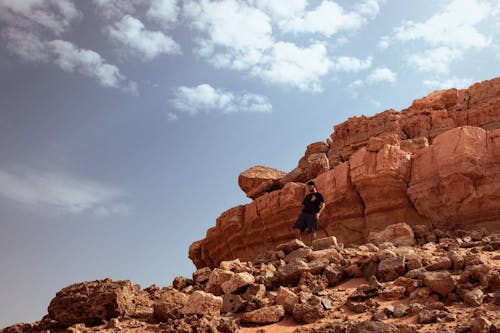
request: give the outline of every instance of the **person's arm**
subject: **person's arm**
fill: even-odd
[[[326,205],[325,202],[321,202],[320,205],[320,210],[319,210],[317,214],[316,212],[316,219],[319,220],[319,218]]]

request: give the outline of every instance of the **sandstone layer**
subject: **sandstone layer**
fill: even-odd
[[[254,202],[232,208],[220,215],[214,227],[209,229],[204,239],[194,242],[189,248],[189,256],[197,267],[216,267],[221,261],[237,258],[247,260],[294,237],[292,226],[300,210],[305,191],[304,181],[314,179],[327,204],[320,221],[319,236],[335,236],[345,244],[365,242],[370,231],[380,231],[390,224],[403,222],[411,226],[422,225],[429,229],[435,228],[446,229],[484,227],[491,231],[500,231],[500,77],[491,80],[477,83],[464,90],[451,89],[434,92],[423,98],[415,100],[409,108],[399,111],[387,110],[371,117],[354,117],[334,127],[334,133],[324,142],[310,144],[294,170],[284,175],[274,169],[258,166],[244,172],[240,177],[240,186]]]

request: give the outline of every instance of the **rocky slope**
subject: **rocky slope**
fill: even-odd
[[[393,224],[382,231],[369,234],[370,243],[354,247],[344,247],[333,236],[315,240],[310,247],[297,240],[292,240],[260,255],[252,261],[245,262],[238,259],[222,262],[215,268],[204,267],[194,272],[192,278],[176,277],[171,286],[161,288],[154,286],[143,289],[129,281],[104,280],[80,283],[63,288],[50,303],[47,314],[41,321],[31,324],[19,324],[0,330],[1,333],[40,332],[90,333],[95,332],[232,332],[355,333],[461,332],[486,333],[500,332],[500,233],[491,234],[485,229],[470,231],[456,230],[452,233],[437,230],[429,231],[422,225],[411,227],[405,224]]]
[[[192,244],[189,250],[189,256],[197,267],[217,267],[221,261],[233,259],[250,260],[258,254],[290,239],[294,236],[291,226],[297,217],[304,194],[304,182],[313,178],[325,198],[327,205],[322,217],[319,231],[321,236],[335,235],[341,242],[348,244],[366,242],[369,231],[376,231],[397,222],[443,229],[486,227],[489,231],[500,231],[500,126],[500,78],[477,83],[464,90],[451,89],[435,92],[423,98],[415,100],[410,107],[401,111],[388,110],[371,117],[354,117],[334,127],[334,132],[327,141],[310,144],[295,169],[288,173],[258,165],[243,172],[238,181],[241,188],[253,200],[250,204],[234,207],[221,214],[214,227],[208,230],[205,238]]]

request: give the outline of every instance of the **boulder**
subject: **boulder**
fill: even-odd
[[[184,293],[172,290],[166,292],[162,293],[161,298],[154,303],[153,309],[153,313],[155,317],[161,321],[167,321],[170,319],[174,319],[182,317],[181,309],[185,306],[189,296]]]
[[[451,274],[447,271],[438,271],[434,272],[425,272],[421,274],[423,279],[424,285],[430,288],[432,292],[438,293],[441,297],[445,297],[455,289],[456,283]]]
[[[285,311],[283,305],[277,305],[273,306],[264,307],[253,311],[243,313],[239,315],[240,322],[260,325],[264,325],[273,323],[281,321],[285,315]]]
[[[277,291],[276,302],[277,305],[282,305],[287,313],[291,314],[293,311],[295,305],[299,303],[299,298],[293,291],[288,288],[284,287],[279,287]]]
[[[392,224],[388,226],[383,230],[379,232],[370,232],[366,240],[375,244],[376,245],[386,242],[390,242],[394,244],[405,246],[413,246],[416,242],[415,238],[414,233],[410,226],[405,223],[399,223],[395,224]]]
[[[48,306],[48,316],[63,325],[70,326],[79,323],[84,323],[88,326],[94,326],[115,317],[124,316],[133,316],[138,310],[141,305],[152,308],[152,302],[146,292],[141,291],[139,285],[133,285],[131,281],[114,281],[109,279],[78,283],[64,288],[57,293]]]
[[[286,173],[282,171],[272,168],[264,166],[254,166],[246,170],[239,175],[238,180],[238,184],[242,190],[246,193],[248,197],[254,199],[259,196],[271,190],[273,186],[278,180],[286,175]]]
[[[243,289],[244,289],[256,281],[252,274],[245,272],[242,273],[237,273],[232,276],[226,281],[221,284],[221,288],[224,293],[228,294],[237,293]]]
[[[388,258],[381,261],[378,266],[376,275],[378,279],[383,282],[392,281],[399,277],[404,275],[406,273],[405,258],[404,256],[397,256],[393,258]]]
[[[221,309],[222,311],[223,301],[222,297],[216,296],[212,294],[201,291],[194,291],[189,297],[183,308],[181,309],[181,313],[185,315],[190,315],[194,314],[201,315],[220,315]]]

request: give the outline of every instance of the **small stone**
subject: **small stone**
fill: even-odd
[[[464,294],[464,302],[469,305],[471,306],[475,306],[476,307],[481,305],[485,296],[481,289],[477,288],[476,289],[469,291]]]

